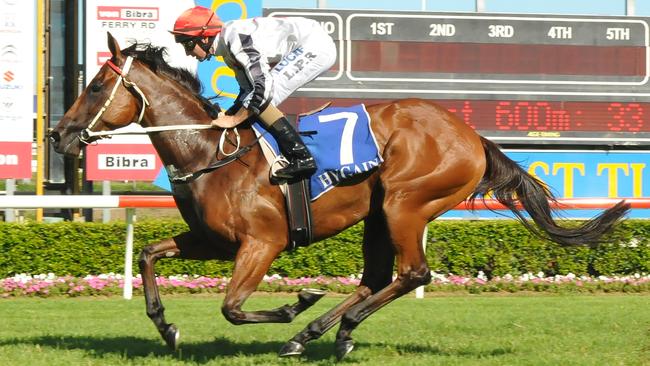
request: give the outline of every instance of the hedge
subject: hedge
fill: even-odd
[[[625,275],[637,273],[650,273],[650,221],[636,220],[625,220],[612,236],[612,241],[596,248],[578,247],[565,248],[533,236],[518,223],[510,220],[446,222],[431,223],[429,227],[429,240],[426,253],[430,267],[437,272],[471,276],[483,271],[488,277],[542,272],[548,276],[571,273],[578,275]],[[123,271],[125,232],[125,223],[77,223],[66,222],[46,224],[33,223],[25,224],[0,223],[0,277],[6,277],[21,273],[84,276]],[[361,223],[336,236],[297,250],[283,253],[274,263],[269,273],[293,278],[322,276],[343,276],[362,273],[361,241],[363,228]],[[232,262],[217,261],[163,260],[156,265],[156,272],[161,275],[194,274],[209,276],[230,276],[233,266]],[[135,229],[135,259],[143,246],[185,231],[187,227],[183,222],[151,220],[137,223]],[[134,263],[134,273],[138,272],[137,263]]]

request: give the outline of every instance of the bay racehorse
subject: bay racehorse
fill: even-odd
[[[172,194],[190,231],[145,247],[139,258],[147,313],[167,344],[174,349],[179,345],[178,327],[166,322],[155,278],[154,264],[160,258],[215,259],[234,260],[234,269],[221,310],[226,319],[234,324],[274,322],[289,322],[321,297],[324,293],[310,290],[300,292],[297,303],[270,310],[242,311],[242,304],[255,291],[275,258],[286,248],[289,241],[285,202],[280,187],[269,182],[269,168],[249,123],[238,126],[242,145],[252,145],[247,153],[211,172],[194,173],[226,157],[215,149],[224,130],[206,128],[218,111],[200,95],[201,87],[196,77],[187,71],[169,66],[163,59],[163,49],[147,45],[137,45],[121,50],[117,41],[109,34],[108,45],[112,55],[51,133],[50,140],[57,152],[77,156],[84,145],[135,121],[146,129],[155,148],[174,181]],[[469,197],[471,202],[488,192],[515,213],[528,229],[561,245],[595,245],[630,208],[623,201],[578,227],[565,228],[554,223],[549,202],[554,197],[545,186],[504,155],[495,144],[482,137],[451,113],[428,100],[406,99],[367,107],[384,163],[361,179],[334,188],[312,204],[314,241],[332,236],[362,220],[365,224],[363,243],[364,268],[360,284],[355,292],[293,337],[279,350],[282,356],[302,354],[305,345],[340,323],[335,343],[337,356],[341,358],[353,349],[351,333],[362,321],[387,304],[414,289],[432,281],[421,244],[425,225]],[[523,214],[529,212],[531,223]]]

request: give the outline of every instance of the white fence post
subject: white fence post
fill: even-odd
[[[423,251],[425,255],[425,259],[426,257],[426,247],[428,232],[428,225],[425,225],[425,226],[422,237],[422,243]],[[419,286],[421,287],[416,288],[415,293],[416,298],[420,299],[424,298],[424,286]]]
[[[16,188],[16,180],[14,179],[6,179],[6,195],[12,196],[15,192]],[[5,211],[5,221],[8,222],[14,222],[15,220],[15,209],[11,208],[6,208]]]
[[[106,196],[110,196],[111,194],[111,182],[109,181],[103,181],[102,184],[102,195]],[[102,212],[102,223],[106,223],[110,222],[111,218],[111,209],[109,208],[104,208]]]
[[[123,295],[124,299],[130,300],[132,297],[132,276],[133,248],[134,229],[135,213],[135,208],[126,208],[126,237],[125,260],[124,276],[123,289]]]

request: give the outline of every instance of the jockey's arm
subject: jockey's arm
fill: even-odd
[[[231,29],[223,43],[226,47],[222,48],[220,52],[229,66],[235,72],[237,80],[240,84],[240,88],[244,87],[246,91],[243,95],[241,90],[237,99],[241,102],[241,107],[233,115],[220,115],[211,125],[226,128],[232,128],[252,116],[261,114],[268,105],[273,96],[273,78],[270,74],[270,68],[266,58],[261,55],[250,34],[241,33],[236,29]]]

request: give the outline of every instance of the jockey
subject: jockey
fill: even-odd
[[[213,56],[222,56],[225,63],[234,71],[240,90],[233,107],[212,122],[215,127],[232,128],[252,116],[257,116],[277,141],[281,151],[290,163],[274,173],[276,178],[289,180],[307,177],[315,172],[316,166],[314,159],[296,131],[277,107],[293,92],[329,69],[336,59],[336,48],[332,39],[315,20],[298,17],[277,18],[265,17],[236,20],[223,23],[215,13],[207,8],[198,6],[181,13],[174,25],[175,42],[183,44],[186,54],[203,61]]]

